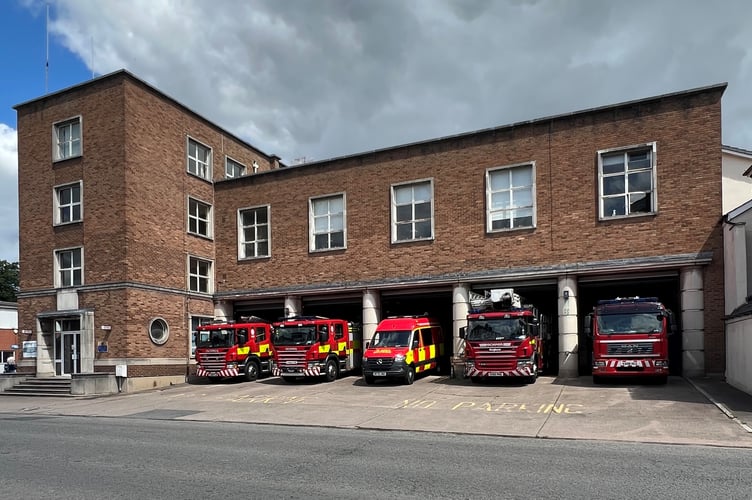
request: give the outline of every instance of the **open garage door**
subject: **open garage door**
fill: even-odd
[[[444,355],[448,361],[453,355],[453,347],[452,334],[453,320],[452,293],[451,289],[432,289],[428,290],[410,289],[411,290],[385,291],[381,293],[381,319],[391,316],[426,315],[438,320],[442,328],[444,340]]]
[[[276,321],[284,315],[284,301],[280,299],[279,300],[269,301],[238,302],[233,305],[233,320],[240,321],[242,316],[256,316],[271,322]]]
[[[585,316],[592,311],[598,300],[605,300],[620,297],[656,297],[669,309],[673,311],[677,322],[677,333],[669,337],[669,366],[671,375],[682,375],[682,345],[680,288],[678,271],[659,274],[639,274],[602,277],[585,277],[578,279],[578,303],[579,345],[578,370],[580,375],[591,375],[592,341],[583,334],[583,324]]]

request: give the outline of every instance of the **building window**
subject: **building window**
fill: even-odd
[[[239,210],[238,223],[239,259],[245,259],[263,257],[268,257],[270,254],[270,240],[269,207],[267,206],[258,207]]]
[[[535,179],[534,164],[524,164],[495,169],[487,171],[486,180],[487,206],[487,232],[525,228],[531,228],[535,226]]]
[[[79,286],[83,284],[83,248],[72,248],[74,249],[57,250],[55,253],[55,266],[56,270],[55,287],[57,288]]]
[[[160,318],[155,318],[151,320],[149,327],[149,336],[152,342],[157,345],[162,345],[166,343],[169,337],[169,328],[167,323],[164,319]]]
[[[642,146],[632,147],[618,151],[611,150],[599,152],[599,182],[600,198],[599,215],[601,219],[638,215],[652,214],[656,212],[655,167],[655,143]]]
[[[340,249],[345,248],[346,238],[346,225],[345,194],[309,199],[310,251]]]
[[[197,327],[203,325],[209,324],[213,322],[213,317],[197,316],[191,316],[191,337],[190,354],[191,358],[195,357],[196,344],[197,336],[198,336]]]
[[[211,180],[211,166],[212,152],[210,148],[190,138],[188,140],[188,172],[192,174],[207,180]]]
[[[189,290],[193,292],[208,293],[213,293],[212,265],[211,261],[194,257],[189,257]]]
[[[188,203],[188,232],[200,236],[211,238],[212,234],[212,226],[211,222],[212,218],[212,206],[192,198],[189,198]]]
[[[77,183],[54,187],[55,224],[63,224],[82,221],[81,185],[81,181]]]
[[[240,163],[226,156],[225,173],[225,178],[236,178],[245,175],[246,167]]]
[[[392,186],[392,242],[401,242],[432,239],[433,235],[433,191],[432,180]]]
[[[55,161],[76,157],[81,155],[81,118],[79,117],[55,124],[53,128],[53,139],[54,149],[53,156]]]

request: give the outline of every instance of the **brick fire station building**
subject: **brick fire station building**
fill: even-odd
[[[273,320],[288,314],[316,314],[362,322],[366,338],[385,315],[430,313],[443,323],[449,353],[455,352],[472,292],[511,287],[550,318],[553,329],[549,370],[564,377],[590,373],[590,346],[581,331],[582,319],[598,299],[637,295],[658,296],[679,318],[680,332],[670,338],[673,374],[721,373],[725,369],[721,173],[721,84],[326,160],[290,166],[221,128],[128,72],[119,71],[16,106],[18,122],[21,293],[17,296],[20,340],[37,340],[36,359],[20,359],[20,370],[40,376],[112,377],[117,365],[126,365],[130,389],[184,381],[191,365],[193,328],[203,321],[254,314]]]

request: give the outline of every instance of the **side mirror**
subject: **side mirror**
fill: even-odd
[[[329,341],[329,332],[327,331],[325,331],[320,333],[319,340],[320,343],[328,343]]]
[[[243,344],[244,346],[247,342],[247,338],[245,334],[239,334],[238,337],[238,344],[242,346]]]
[[[592,330],[592,316],[593,315],[589,314],[585,316],[583,327],[583,331],[587,337],[591,338],[593,337]]]
[[[419,341],[418,339],[414,339],[412,345],[412,349],[418,348],[419,346]]]
[[[367,350],[370,346],[370,341],[366,341],[365,346],[365,347]]]
[[[459,332],[459,338],[461,339],[465,339],[466,333],[466,327],[460,327]]]

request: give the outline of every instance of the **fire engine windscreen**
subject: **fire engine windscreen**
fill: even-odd
[[[517,318],[493,318],[495,319],[473,320],[469,320],[467,328],[466,340],[473,341],[514,340],[520,340],[526,338],[525,326],[525,322]]]
[[[196,343],[196,347],[201,348],[228,347],[234,346],[235,341],[235,333],[234,329],[217,329],[215,330],[203,330],[198,332]]]
[[[377,331],[374,335],[369,347],[405,347],[409,346],[411,331]]]
[[[311,345],[316,341],[315,326],[279,326],[274,330],[273,344],[282,346],[287,345]]]
[[[658,333],[662,331],[663,327],[663,316],[652,313],[633,313],[631,314],[602,314],[597,316],[598,333],[603,334],[632,333]]]

